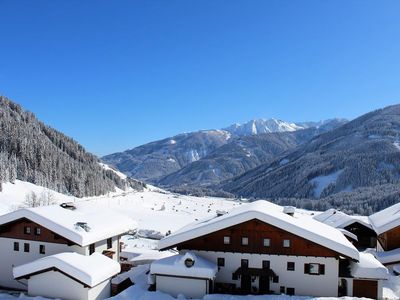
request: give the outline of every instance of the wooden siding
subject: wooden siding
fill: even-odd
[[[73,245],[74,243],[60,236],[48,229],[40,225],[25,218],[6,224],[0,225],[0,237],[5,238],[9,238],[21,240],[27,240],[45,242],[61,244]],[[30,227],[30,234],[25,233],[25,227]],[[40,228],[40,233],[38,236],[36,233],[36,228]]]
[[[353,283],[353,297],[358,297],[362,298],[362,297],[374,299],[377,299],[378,291],[378,285],[377,281],[369,280],[354,280]]]
[[[378,239],[381,245],[385,251],[387,251],[395,249],[400,248],[400,226],[395,228],[394,228],[378,236]]]
[[[180,250],[184,249],[191,250],[215,251],[244,253],[250,253],[284,255],[309,256],[328,257],[339,257],[338,253],[332,250],[286,231],[255,219],[239,224],[187,241],[177,245],[171,246],[171,248],[175,246]],[[270,239],[270,247],[263,246],[263,241],[264,237]],[[230,236],[230,244],[225,246],[224,242],[224,236]],[[248,237],[248,245],[241,245],[242,237]],[[282,246],[284,240],[290,240],[290,247],[286,248]]]

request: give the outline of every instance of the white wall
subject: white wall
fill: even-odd
[[[88,292],[89,288],[84,288],[83,285],[72,279],[58,272],[53,271],[49,271],[44,273],[33,276],[28,280],[28,292],[29,296],[41,296],[49,298],[58,298],[66,300],[88,300]]]
[[[119,251],[119,240],[120,240],[118,236],[114,236],[116,237],[112,237],[112,248],[110,249],[107,248],[107,239],[100,241],[96,242],[95,245],[95,252],[101,253],[105,250],[110,250],[115,252],[115,254],[113,256],[113,260],[118,261],[119,261],[120,252]],[[85,255],[89,255],[89,246],[86,246],[84,252],[85,250]]]
[[[195,279],[178,277],[171,277],[156,275],[156,289],[163,292],[175,297],[179,294],[183,294],[187,298],[201,299],[207,293],[208,289],[208,280],[204,279]]]
[[[8,238],[0,238],[0,247],[1,251],[0,258],[0,286],[26,290],[26,286],[14,280],[13,273],[13,267],[27,263],[43,257],[63,252],[76,252],[84,255],[84,249],[78,246],[69,246],[65,244],[59,244],[42,242],[23,240],[19,240]],[[24,243],[30,243],[30,252],[24,252]],[[39,254],[39,245],[45,245],[45,254]],[[14,251],[14,242],[19,242],[19,251]]]
[[[221,267],[217,275],[215,282],[230,283],[235,283],[237,287],[240,287],[240,280],[232,281],[232,273],[240,267],[241,263],[241,259],[249,259],[249,267],[258,268],[262,268],[262,260],[270,260],[270,267],[279,277],[279,283],[274,283],[270,280],[270,290],[280,293],[280,286],[294,288],[296,295],[325,296],[335,297],[338,293],[338,274],[339,264],[337,259],[333,258],[318,257],[298,256],[276,255],[253,254],[239,253],[216,252],[210,251],[193,251],[197,255],[216,263],[219,256],[225,258],[225,267]],[[304,274],[304,263],[319,263],[325,265],[325,275],[314,275]],[[295,262],[295,271],[287,271],[287,262]],[[258,278],[251,284],[258,288]]]
[[[86,288],[80,283],[56,271],[50,271],[44,273],[38,274],[30,277],[28,281],[28,294],[31,296],[42,296],[50,298],[58,298],[66,300],[99,300],[109,298],[111,295],[111,289],[110,280],[105,281],[92,288],[86,287]]]

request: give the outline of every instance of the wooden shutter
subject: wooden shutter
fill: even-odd
[[[304,264],[304,274],[309,274],[310,272],[310,265],[308,264]]]
[[[320,264],[319,267],[319,273],[320,275],[324,275],[325,273],[325,265],[324,264]]]

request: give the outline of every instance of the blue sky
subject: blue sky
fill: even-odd
[[[291,121],[317,120],[335,117],[353,118],[371,110],[400,102],[400,1],[342,1],[230,0],[222,1],[164,0],[122,1],[0,0],[0,93],[12,99],[37,115],[44,122],[76,139],[90,151],[102,155],[130,148],[151,141],[183,132],[223,127],[235,122],[243,122],[253,118],[266,118],[273,117]]]

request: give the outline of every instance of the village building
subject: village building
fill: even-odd
[[[327,211],[314,215],[314,219],[321,222],[338,229],[342,231],[345,236],[355,245],[357,249],[362,250],[369,248],[375,248],[377,243],[377,235],[374,230],[367,216],[355,216],[349,215],[341,211],[334,209],[328,209]]]
[[[166,237],[159,242],[159,250],[166,250],[176,247],[183,259],[166,259],[162,262],[162,271],[158,262],[152,264],[151,273],[157,290],[170,292],[164,281],[159,284],[159,278],[174,277],[176,287],[184,286],[189,278],[194,283],[196,278],[204,280],[208,278],[208,287],[205,291],[205,284],[192,285],[198,293],[219,293],[266,294],[270,293],[279,294],[317,296],[349,296],[368,297],[378,299],[382,297],[382,286],[381,281],[386,279],[389,271],[373,257],[364,258],[349,240],[338,229],[316,221],[310,216],[295,212],[294,208],[283,208],[264,201],[257,201],[232,210],[228,213],[205,220],[199,220]],[[203,272],[195,273],[196,260],[201,260],[202,265],[208,260],[208,266],[216,265],[218,269],[215,275],[205,277]],[[181,267],[177,275],[173,270],[179,260],[180,264],[188,252],[193,261],[192,266]],[[379,266],[379,272],[370,271],[371,261]],[[367,277],[365,272],[356,272],[356,270],[369,270]]]
[[[14,268],[13,273],[16,280],[26,282],[29,296],[40,296],[49,298],[71,300],[99,300],[111,297],[111,278],[120,272],[120,266],[118,262],[98,253],[94,253],[89,256],[68,252],[47,256],[34,261]]]
[[[36,260],[48,256],[65,252],[73,252],[87,256],[96,253],[103,254],[119,263],[120,249],[119,244],[121,235],[136,227],[136,223],[131,219],[115,212],[95,209],[87,213],[76,210],[67,209],[56,205],[33,208],[25,208],[0,216],[0,248],[2,252],[0,259],[0,287],[25,290],[26,286],[13,278],[13,268]]]
[[[368,217],[378,237],[377,251],[389,251],[394,250],[400,248],[400,203],[398,203],[374,214]]]

